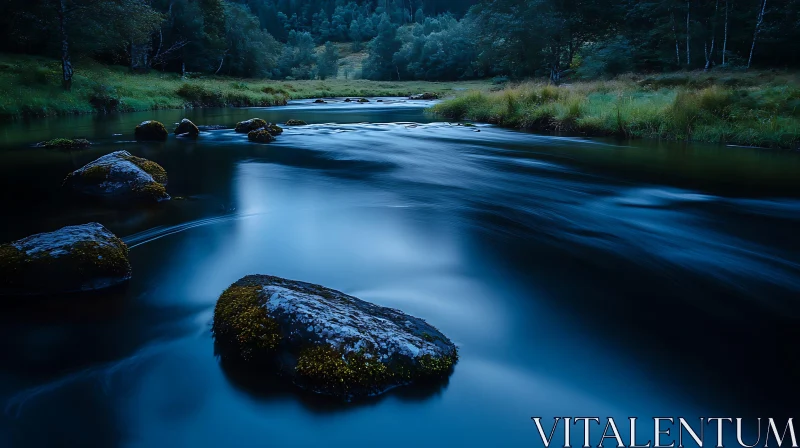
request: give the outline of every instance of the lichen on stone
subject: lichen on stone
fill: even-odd
[[[447,337],[423,320],[392,309],[378,306],[322,286],[268,276],[247,276],[235,283],[222,294],[215,309],[213,331],[221,357],[231,359],[268,361],[253,367],[259,369],[265,366],[291,379],[296,385],[314,392],[348,399],[382,393],[394,387],[421,381],[438,380],[447,377],[458,359],[456,347]]]
[[[270,355],[277,347],[281,339],[277,323],[266,315],[261,308],[263,294],[260,288],[256,286],[246,286],[232,285],[221,295],[215,307],[212,328],[212,332],[217,343],[221,345],[228,353],[233,353],[242,360],[249,361]]]
[[[99,158],[66,176],[63,186],[78,192],[91,196],[113,198],[136,198],[159,201],[171,199],[166,191],[168,177],[166,171],[158,163],[142,158],[133,156],[126,151],[117,151]]]
[[[128,249],[124,242],[97,222],[81,225],[64,227],[54,232],[36,234],[11,243],[0,246],[0,294],[13,295],[24,295],[82,291],[104,288],[128,280],[131,275],[131,268],[128,259]]]

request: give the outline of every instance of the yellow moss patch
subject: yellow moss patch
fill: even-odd
[[[92,181],[101,182],[107,179],[111,171],[110,166],[106,165],[94,165],[88,167],[81,172],[81,177],[87,181]]]
[[[262,290],[259,286],[240,286],[232,285],[221,295],[215,307],[212,328],[212,332],[217,342],[237,352],[240,357],[245,360],[252,360],[260,355],[274,351],[280,342],[281,338],[279,327],[277,323],[266,315],[266,311],[260,305]]]
[[[393,375],[384,364],[362,352],[352,352],[346,354],[330,346],[316,346],[303,350],[300,354],[295,370],[300,380],[316,390],[322,392],[340,396],[347,396],[355,392],[375,393],[381,391],[392,381]]]
[[[117,276],[126,276],[130,271],[130,264],[128,260],[128,249],[124,242],[115,237],[116,245],[101,244],[96,242],[81,242],[74,245],[69,256],[71,263],[76,268],[78,275],[89,277],[100,275]]]
[[[166,197],[167,193],[165,187],[158,183],[149,183],[145,185],[137,188],[135,192],[152,198],[156,200],[162,199]]]
[[[161,184],[167,184],[168,178],[166,171],[157,163],[150,160],[134,156],[124,156],[124,159],[136,165],[141,169],[151,175],[155,181]]]

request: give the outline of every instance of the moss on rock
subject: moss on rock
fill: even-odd
[[[248,132],[248,140],[255,142],[262,143],[269,143],[275,140],[275,137],[266,129],[261,129]]]
[[[267,125],[265,129],[272,135],[275,136],[282,134],[283,130],[281,127],[276,124],[271,123]]]
[[[57,138],[36,144],[36,146],[51,149],[71,150],[76,149],[83,149],[88,147],[92,144],[88,140],[84,139],[74,139],[60,138]]]
[[[285,122],[286,127],[287,126],[298,126],[307,125],[306,121],[295,119],[290,119]]]
[[[168,138],[168,134],[167,130],[163,124],[154,120],[149,120],[141,123],[135,128],[135,137],[137,140],[148,141],[163,141]]]
[[[143,199],[149,201],[159,201],[171,199],[165,190],[168,180],[167,172],[157,163],[147,159],[133,156],[126,151],[118,151],[106,155],[67,175],[62,186],[84,194],[90,196],[120,199]]]
[[[181,121],[175,129],[174,132],[177,135],[186,134],[190,136],[195,137],[199,135],[200,131],[198,127],[194,123],[188,119],[184,118]]]
[[[267,369],[287,377],[300,387],[315,392],[347,399],[379,394],[394,387],[422,381],[445,379],[451,372],[458,358],[456,347],[449,339],[423,320],[393,309],[381,307],[321,286],[268,276],[247,276],[236,282],[221,295],[215,309],[212,330],[220,354],[223,358],[247,361],[254,369]]]
[[[98,223],[90,223],[82,225],[65,227],[53,232],[37,234],[8,244],[0,245],[0,294],[9,295],[25,295],[46,294],[93,290],[111,286],[130,279],[131,268],[128,258],[128,249],[124,242]]]
[[[267,126],[267,122],[265,120],[258,118],[253,118],[237,123],[235,128],[235,132],[240,133],[247,133]]]

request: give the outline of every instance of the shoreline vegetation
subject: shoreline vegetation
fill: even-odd
[[[334,97],[407,96],[427,92],[449,98],[430,109],[434,115],[449,120],[470,120],[537,132],[582,136],[604,136],[701,142],[788,149],[800,148],[800,78],[791,71],[731,71],[719,70],[654,74],[627,74],[610,80],[565,82],[560,85],[534,81],[493,83],[489,80],[442,82],[412,81],[373,81],[360,79],[294,80],[243,79],[219,76],[189,77],[155,71],[145,74],[132,74],[126,67],[105,65],[89,59],[83,60],[71,91],[64,91],[59,84],[60,64],[58,60],[32,56],[0,54],[0,120],[91,113],[128,112],[164,109],[187,109],[203,107],[261,107],[285,105],[288,100]]]
[[[64,91],[60,84],[61,66],[59,60],[33,56],[0,54],[0,121],[26,118],[113,112],[131,112],[164,109],[188,109],[202,107],[263,107],[285,105],[288,100],[339,97],[407,96],[428,92],[442,96],[453,95],[459,89],[464,91],[488,89],[491,83],[487,81],[432,82],[426,81],[375,81],[359,79],[291,80],[247,79],[218,76],[188,76],[184,78],[175,73],[154,71],[144,74],[132,74],[127,67],[105,65],[89,59],[80,61],[80,70],[75,72],[71,91]]]
[[[434,106],[433,114],[452,120],[470,120],[495,124],[505,127],[567,135],[604,136],[701,142],[788,149],[800,149],[800,78],[796,73],[777,71],[719,71],[680,72],[654,75],[623,75],[611,80],[567,83],[558,86],[539,82],[525,82],[489,91],[474,90]]]

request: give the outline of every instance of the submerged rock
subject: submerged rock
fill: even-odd
[[[152,120],[141,122],[135,129],[135,137],[137,140],[148,141],[162,141],[167,139],[168,133],[164,125],[158,121]]]
[[[358,101],[358,103],[369,103],[370,101],[369,99],[365,98],[360,98]]]
[[[290,119],[285,122],[286,127],[287,126],[296,126],[307,125],[307,123],[305,121],[296,119]]]
[[[321,99],[318,99],[314,101],[314,103],[321,104],[323,104],[327,102]]]
[[[410,96],[409,99],[414,100],[431,100],[438,99],[439,95],[435,93],[429,92],[419,94]]]
[[[175,129],[174,132],[176,135],[187,134],[194,137],[198,136],[200,131],[198,127],[194,123],[188,119],[184,118],[181,121]]]
[[[258,118],[254,118],[237,123],[235,128],[235,132],[240,133],[248,133],[263,127],[267,126],[267,122],[265,120]]]
[[[91,196],[111,198],[153,200],[158,202],[171,199],[165,189],[168,180],[166,171],[158,164],[149,160],[133,156],[126,151],[117,151],[101,157],[68,175],[65,179],[63,185],[75,191]]]
[[[351,102],[353,101],[349,98],[347,98],[343,101],[348,103]]]
[[[248,132],[248,140],[259,143],[269,143],[275,140],[275,137],[271,134],[269,130],[265,128],[264,128]]]
[[[112,286],[128,280],[131,276],[131,268],[128,258],[128,248],[121,240],[99,223],[86,224],[64,227],[53,232],[36,234],[8,244],[0,244],[0,295],[34,295],[96,290]]]
[[[35,145],[36,147],[52,149],[62,149],[64,150],[81,149],[89,147],[91,144],[88,140],[84,139],[79,139],[56,138],[48,141],[41,142]]]
[[[244,361],[256,369],[264,369],[287,377],[298,386],[314,392],[349,399],[382,393],[394,387],[427,380],[442,380],[448,376],[457,360],[457,348],[447,337],[423,320],[394,309],[379,306],[322,286],[263,275],[251,275],[241,279],[224,291],[216,304],[212,329],[219,355],[226,359]]]

